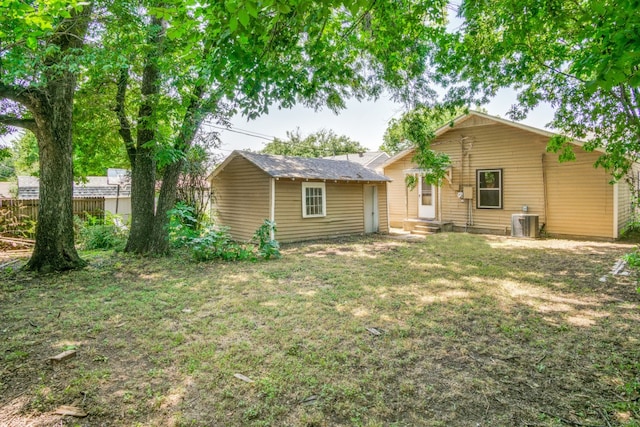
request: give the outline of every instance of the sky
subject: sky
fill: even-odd
[[[285,139],[287,131],[295,131],[299,126],[301,133],[305,136],[323,129],[331,130],[340,135],[345,135],[372,151],[376,151],[383,142],[383,136],[390,121],[394,118],[399,118],[405,109],[401,104],[395,103],[386,98],[375,101],[360,102],[353,100],[347,102],[347,108],[337,115],[327,109],[317,112],[312,109],[301,107],[283,110],[273,109],[269,114],[252,121],[238,115],[231,120],[231,130],[214,129],[220,132],[221,146],[213,152],[224,158],[234,150],[250,149],[256,151],[260,150],[274,137]],[[502,90],[491,102],[483,107],[491,115],[507,118],[507,112],[516,101],[515,92],[511,90]],[[550,130],[546,126],[552,119],[553,111],[548,105],[542,105],[530,113],[522,123],[535,127]],[[0,138],[0,145],[7,145],[12,138],[5,136]],[[261,137],[246,135],[258,133]]]
[[[331,130],[340,135],[345,135],[372,151],[376,151],[383,142],[383,136],[390,121],[394,118],[399,118],[406,109],[401,105],[384,98],[376,101],[360,102],[354,100],[347,103],[347,108],[337,115],[329,110],[316,111],[302,107],[283,110],[273,109],[269,114],[252,121],[237,115],[231,120],[232,130],[220,130],[221,145],[216,152],[225,157],[233,150],[250,149],[256,151],[260,150],[273,138],[286,139],[286,133],[299,127],[303,136],[324,129]],[[488,114],[508,119],[507,113],[511,106],[516,103],[515,92],[508,90],[503,90],[488,104],[484,106]],[[530,113],[522,123],[539,128],[551,130],[545,126],[552,120],[553,111],[549,106],[543,105]],[[258,133],[260,137],[246,135]]]

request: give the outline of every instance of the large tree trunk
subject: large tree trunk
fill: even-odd
[[[36,135],[38,142],[40,161],[40,182],[38,219],[36,227],[35,246],[32,256],[27,265],[27,269],[41,272],[60,271],[78,268],[87,265],[79,256],[75,248],[73,222],[73,175],[72,152],[72,101],[57,101],[49,113],[45,112],[35,118],[37,125]],[[67,90],[73,92],[74,81],[65,83]],[[59,100],[54,93],[51,99]]]
[[[126,144],[131,165],[131,183],[132,223],[125,251],[140,254],[146,254],[152,252],[151,237],[154,229],[155,215],[155,191],[156,169],[155,152],[156,124],[152,118],[155,112],[160,86],[160,72],[158,68],[157,59],[162,53],[162,44],[164,40],[163,21],[157,17],[152,17],[149,28],[149,43],[152,48],[147,54],[143,71],[141,86],[142,101],[138,113],[138,127],[135,144],[131,133],[127,137],[125,128],[129,127],[124,111],[125,95],[128,82],[128,76],[121,74],[118,86],[117,110],[121,125],[120,132]]]
[[[163,174],[162,183],[156,210],[156,216],[153,231],[151,238],[151,251],[156,254],[163,254],[168,252],[169,248],[169,240],[168,225],[169,221],[168,214],[169,210],[173,208],[175,204],[178,184],[183,171],[184,163],[184,159],[180,159],[166,166]],[[186,153],[191,147],[204,116],[201,110],[201,105],[204,93],[204,87],[200,85],[194,87],[190,100],[183,119],[181,129],[174,148],[181,150]]]
[[[120,123],[120,133],[126,145],[131,163],[132,173],[131,179],[132,185],[132,222],[129,236],[125,251],[140,254],[163,255],[169,251],[168,232],[168,211],[174,207],[178,183],[183,166],[183,160],[178,160],[164,167],[162,182],[157,206],[155,206],[155,194],[156,164],[154,159],[156,143],[156,124],[153,118],[157,113],[157,98],[160,92],[161,74],[156,60],[163,54],[165,35],[163,28],[165,24],[160,17],[152,17],[149,28],[149,44],[151,48],[146,57],[142,75],[141,88],[142,101],[138,113],[138,128],[135,142],[130,130],[131,126],[125,112],[126,93],[128,88],[128,69],[123,69],[119,78],[115,109]],[[186,151],[191,145],[202,119],[200,108],[204,92],[204,86],[196,85],[191,94],[177,141],[173,148],[179,150]]]
[[[132,220],[129,237],[125,249],[126,252],[141,254],[145,254],[151,252],[150,239],[154,228],[155,212],[155,175],[156,163],[154,157],[154,152],[152,149],[143,147],[130,151],[131,173],[131,206],[132,210],[131,215]]]
[[[35,246],[32,256],[27,265],[27,269],[40,272],[61,271],[79,268],[86,265],[75,250],[73,220],[73,170],[72,147],[73,102],[76,86],[77,76],[68,70],[61,71],[57,65],[69,58],[66,54],[74,55],[73,50],[82,48],[84,36],[88,26],[88,18],[93,8],[89,5],[76,17],[64,21],[50,42],[60,47],[60,51],[47,60],[52,69],[45,71],[45,84],[40,88],[29,92],[27,105],[33,116],[36,125],[31,129],[35,132],[39,148],[40,180],[38,220],[36,225]]]

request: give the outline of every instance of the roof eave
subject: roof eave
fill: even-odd
[[[374,182],[380,182],[380,183],[393,181],[389,177],[384,177],[368,179],[358,179],[336,178],[320,177],[302,176],[280,175],[272,175],[272,177],[279,180],[284,179],[306,181],[312,180],[321,181],[349,182],[359,183]]]

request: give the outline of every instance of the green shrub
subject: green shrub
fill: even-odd
[[[640,249],[636,249],[636,250],[630,253],[624,255],[623,258],[631,268],[637,269],[640,268]]]
[[[256,260],[260,257],[265,259],[276,258],[280,257],[279,245],[277,241],[271,239],[271,230],[275,231],[275,223],[265,220],[264,224],[255,231],[254,239],[258,245],[257,249],[252,245],[239,244],[232,239],[227,227],[219,227],[204,221],[197,221],[194,208],[180,201],[169,213],[169,236],[171,245],[175,248],[187,247],[195,261],[208,261],[216,259],[231,261]]]
[[[254,235],[254,239],[258,244],[258,255],[265,259],[276,258],[280,258],[281,256],[279,243],[275,240],[271,238],[272,232],[274,233],[277,231],[275,222],[265,220],[263,224],[257,229]]]
[[[75,218],[77,242],[83,249],[90,250],[112,250],[110,249],[121,250],[125,248],[128,231],[127,227],[123,226],[121,217],[107,213],[105,220],[88,215],[87,220],[83,221],[77,217]]]
[[[195,260],[200,261],[207,261],[215,259],[221,259],[230,261],[243,260],[251,260],[255,259],[252,250],[237,243],[232,240],[227,228],[221,228],[213,226],[209,226],[202,229],[199,236],[190,240],[187,244]]]
[[[168,227],[169,231],[169,237],[171,245],[176,248],[180,248],[188,245],[190,241],[199,237],[199,229],[201,225],[197,221],[194,208],[182,202],[178,202],[173,209],[168,212],[169,218],[169,223]]]
[[[625,240],[640,240],[640,219],[635,219],[630,222],[621,230],[620,235],[620,239]]]

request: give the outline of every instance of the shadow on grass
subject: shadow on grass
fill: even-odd
[[[273,262],[192,264],[179,258],[151,260],[96,254],[87,270],[46,277],[18,276],[2,287],[0,303],[5,323],[0,344],[5,363],[0,378],[0,415],[32,423],[45,422],[58,405],[80,404],[90,415],[78,425],[436,425],[557,425],[563,421],[593,425],[621,425],[637,418],[633,380],[637,381],[639,317],[635,285],[629,277],[608,277],[606,283],[599,281],[626,249],[615,245],[559,243],[526,245],[513,241],[460,234],[444,234],[413,243],[375,237],[284,246],[284,258]],[[77,347],[78,357],[55,368],[43,360],[69,346]],[[234,376],[241,373],[253,383]]]

